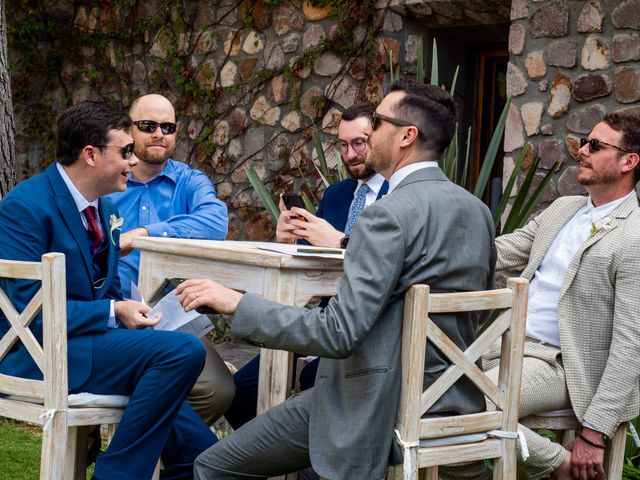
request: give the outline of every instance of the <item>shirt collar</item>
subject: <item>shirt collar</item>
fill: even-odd
[[[358,185],[356,191],[360,188],[363,183],[366,183],[370,189],[377,197],[382,186],[385,180],[381,175],[376,173],[366,181],[358,180]]]
[[[602,205],[595,207],[592,202],[591,198],[589,196],[587,203],[584,208],[585,213],[589,213],[591,216],[593,222],[595,222],[614,212],[617,208],[619,206],[626,201],[632,196],[636,195],[635,189],[633,189],[625,196]]]
[[[389,180],[389,185],[388,194],[390,194],[401,182],[405,178],[410,174],[421,169],[428,168],[438,168],[438,161],[425,161],[421,162],[416,162],[405,166],[399,169],[393,174]]]
[[[165,177],[171,180],[174,184],[177,183],[177,170],[171,158],[169,158],[163,169],[154,178],[149,181],[150,182],[160,177]],[[128,180],[135,183],[142,184],[142,182],[140,182],[133,177],[133,172],[128,173]]]
[[[75,185],[69,176],[65,169],[61,164],[56,162],[56,166],[63,180],[70,192],[76,205],[79,212],[81,212],[89,206],[94,206],[97,210],[99,199],[89,202],[80,192]]]

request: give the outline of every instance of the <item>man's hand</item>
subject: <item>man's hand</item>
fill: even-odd
[[[142,303],[131,300],[116,301],[114,307],[116,318],[122,326],[128,329],[141,329],[153,326],[159,322],[160,318],[161,317],[149,318],[145,316],[151,309]]]
[[[278,207],[279,206],[281,212],[278,218],[276,228],[276,238],[277,242],[291,244],[301,237],[295,235],[293,231],[296,227],[290,223],[293,212],[287,210],[281,195]]]
[[[568,445],[566,448],[572,452],[571,459],[572,475],[575,479],[582,480],[605,480],[605,473],[603,467],[605,450],[591,445],[578,436],[575,441]],[[600,432],[595,431],[585,427],[580,434],[593,443],[600,445],[604,445],[604,435]]]
[[[296,228],[292,231],[297,237],[302,238],[307,241],[312,245],[319,247],[340,248],[340,241],[346,235],[342,232],[337,230],[327,221],[312,214],[304,209],[293,206],[292,213],[296,215],[302,215],[307,221],[300,220],[294,217],[289,220],[290,224]]]
[[[139,227],[124,233],[120,234],[120,245],[121,251],[120,256],[125,256],[129,254],[132,250],[132,239],[135,237],[149,236],[148,231],[143,227]]]
[[[176,292],[180,297],[180,301],[183,307],[187,312],[206,305],[223,314],[231,314],[235,313],[237,306],[243,295],[235,290],[230,289],[210,280],[204,279],[188,279],[177,286]]]

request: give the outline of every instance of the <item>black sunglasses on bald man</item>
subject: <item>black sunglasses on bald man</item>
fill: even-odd
[[[177,127],[176,123],[168,122],[158,122],[150,120],[142,120],[138,121],[134,121],[133,124],[141,131],[145,133],[154,133],[159,125],[163,135],[169,135],[175,133]]]

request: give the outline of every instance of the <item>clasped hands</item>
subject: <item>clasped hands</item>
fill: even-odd
[[[281,211],[277,222],[276,231],[276,238],[279,243],[293,243],[297,240],[302,239],[308,241],[312,246],[335,248],[340,248],[340,241],[346,234],[337,230],[327,221],[314,215],[302,208],[294,207],[291,210],[287,210],[281,197],[279,207]],[[298,219],[299,216],[303,216],[305,220]]]

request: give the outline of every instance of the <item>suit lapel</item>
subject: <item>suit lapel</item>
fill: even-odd
[[[336,218],[336,225],[338,225],[337,229],[344,232],[346,225],[349,211],[355,190],[358,184],[357,180],[350,178],[345,180],[344,187],[338,193],[336,200],[337,211]]]
[[[588,200],[587,197],[580,197],[579,201],[571,204],[566,208],[560,209],[549,217],[549,221],[539,225],[537,236],[540,240],[540,247],[536,249],[537,254],[531,257],[529,262],[522,275],[525,278],[531,280],[558,234],[567,223],[571,220],[578,210],[585,206]]]
[[[54,198],[61,217],[75,240],[82,255],[83,261],[88,278],[92,279],[92,257],[86,229],[83,224],[75,202],[68,188],[59,173],[55,163],[44,172],[51,186],[54,193]]]
[[[583,256],[587,249],[601,240],[618,226],[632,213],[634,209],[638,208],[638,199],[635,195],[621,204],[615,211],[604,219],[600,229],[594,235],[589,238],[580,246],[570,263],[565,274],[560,292],[560,298],[562,298],[574,279]]]
[[[110,217],[114,210],[111,201],[107,199],[101,198],[99,201],[98,209],[105,240],[108,243],[106,247],[108,252],[106,270],[106,279],[102,286],[95,294],[96,298],[101,298],[108,290],[113,280],[113,276],[117,270],[117,262],[116,249],[114,243],[115,238],[112,237],[110,229]]]

